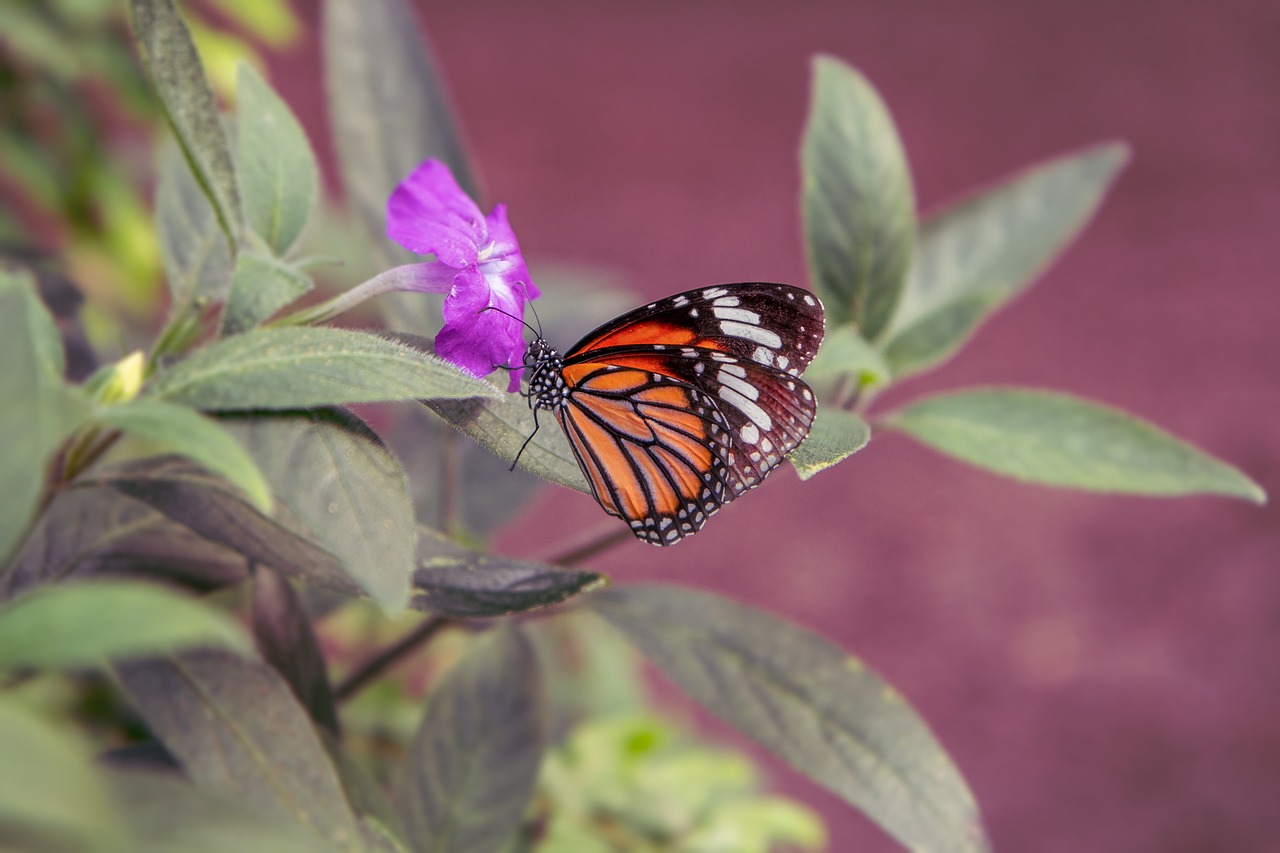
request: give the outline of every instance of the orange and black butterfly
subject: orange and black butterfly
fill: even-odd
[[[783,284],[743,283],[707,287],[671,296],[618,317],[591,332],[562,356],[540,336],[529,346],[523,366],[531,371],[527,395],[535,416],[540,409],[553,411],[596,498],[605,511],[627,522],[637,537],[657,546],[671,545],[699,530],[717,509],[759,484],[807,436],[816,412],[813,391],[798,377],[816,353],[824,333],[824,310],[817,297],[802,289]]]

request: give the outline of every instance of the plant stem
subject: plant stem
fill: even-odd
[[[573,546],[560,554],[545,561],[549,563],[567,567],[577,565],[594,556],[630,539],[634,536],[627,527],[610,523],[607,528],[594,535],[582,544]]]
[[[360,663],[335,687],[333,693],[335,702],[341,703],[350,699],[371,681],[405,656],[427,641],[452,621],[442,617],[430,616],[399,640]]]

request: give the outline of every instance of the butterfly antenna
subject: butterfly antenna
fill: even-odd
[[[530,309],[534,315],[537,323],[537,334],[539,338],[543,338],[543,335],[540,318],[536,310],[533,299],[528,298],[527,291],[523,282],[520,282],[521,288],[526,290],[526,298]]]
[[[496,311],[501,314],[522,323],[527,328],[541,338],[541,333],[540,329],[535,328],[521,318],[511,314],[502,309],[495,306],[487,306],[481,309],[476,313],[483,313],[486,311]]]

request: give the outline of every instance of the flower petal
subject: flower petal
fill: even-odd
[[[519,365],[524,355],[523,324],[515,318],[523,307],[523,301],[517,305],[513,294],[505,288],[491,289],[484,276],[474,269],[458,272],[452,291],[445,301],[442,313],[447,323],[435,339],[436,354],[476,377],[486,377],[500,365]],[[511,370],[508,391],[518,390],[521,370]],[[501,311],[485,311],[490,305]]]
[[[494,274],[500,275],[510,288],[528,300],[536,299],[541,295],[531,278],[521,252],[514,232],[509,223],[505,204],[498,204],[486,218],[489,246],[482,250],[481,264],[492,285]],[[523,301],[517,313],[523,315]]]
[[[453,268],[459,269],[476,264],[481,247],[488,243],[488,225],[477,205],[458,185],[446,165],[433,159],[425,162],[396,187],[387,203],[387,236],[410,251],[420,254],[435,254],[440,261]]]

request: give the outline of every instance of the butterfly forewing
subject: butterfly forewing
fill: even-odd
[[[590,333],[569,350],[565,357],[566,364],[590,356],[597,350],[622,346],[693,347],[720,351],[795,374],[805,369],[816,353],[823,336],[823,311],[819,300],[807,291],[788,285],[768,283],[747,283],[708,287],[668,297],[621,316]]]
[[[656,545],[669,545],[699,530],[713,512],[761,482],[806,436],[816,413],[812,392],[797,376],[815,355],[823,333],[822,305],[807,291],[779,284],[736,284],[703,288],[663,299],[611,321],[584,338],[557,364],[559,397],[548,386],[535,392],[537,406],[554,410],[596,498],[606,512],[626,520],[637,536]]]

